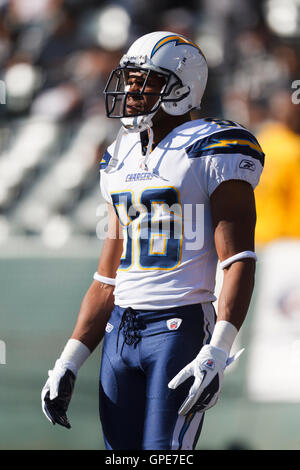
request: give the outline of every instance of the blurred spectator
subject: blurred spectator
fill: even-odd
[[[255,192],[258,217],[256,232],[257,243],[267,242],[277,238],[286,237],[300,237],[300,219],[299,215],[300,197],[300,105],[294,104],[291,99],[291,92],[284,89],[274,94],[270,99],[270,121],[265,123],[257,134],[258,139],[266,155],[265,167],[261,179],[261,183]]]
[[[197,42],[206,56],[209,67],[209,79],[201,110],[193,112],[193,118],[208,116],[235,120],[248,128],[256,134],[266,154],[266,166],[257,194],[258,221],[257,241],[264,242],[280,236],[300,236],[299,224],[295,207],[299,200],[297,177],[299,173],[299,106],[291,103],[291,82],[300,79],[299,30],[296,26],[300,16],[300,7],[295,0],[289,0],[290,10],[284,0],[243,0],[187,0],[183,3],[179,0],[120,0],[116,1],[82,0],[0,0],[0,78],[6,85],[6,104],[0,104],[0,212],[5,223],[0,224],[0,242],[4,241],[8,233],[32,233],[42,236],[44,222],[36,223],[37,213],[46,214],[46,218],[57,221],[62,211],[68,223],[68,236],[79,232],[91,235],[93,222],[89,223],[83,213],[96,211],[95,193],[98,189],[98,163],[107,144],[112,141],[119,128],[118,120],[106,120],[103,90],[111,70],[116,67],[122,54],[137,37],[153,30],[166,30],[185,35]],[[50,190],[59,174],[55,194]],[[36,213],[37,200],[40,208]]]
[[[182,8],[175,8],[167,10],[161,15],[159,29],[163,31],[167,31],[174,32],[181,34],[187,37],[194,37],[195,33],[195,26],[197,18],[194,17],[193,12],[186,8],[180,7]]]

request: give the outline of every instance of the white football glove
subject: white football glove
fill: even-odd
[[[49,377],[45,385],[42,390],[41,396],[42,402],[42,409],[47,419],[53,424],[59,424],[69,429],[71,427],[66,414],[72,395],[74,387],[76,376],[67,366],[64,362],[58,359],[53,370],[49,370],[48,373]]]
[[[41,396],[42,402],[42,408],[44,413],[48,420],[54,424],[59,424],[67,428],[71,428],[71,427],[66,414],[72,395],[77,374],[81,366],[91,353],[88,347],[80,341],[70,337],[60,357],[56,362],[53,370],[48,371],[49,378],[42,390]]]
[[[184,415],[191,411],[204,411],[215,405],[218,399],[221,389],[223,381],[224,369],[242,353],[243,349],[233,356],[229,358],[227,353],[221,349],[210,345],[204,345],[196,358],[186,366],[169,382],[168,387],[174,390],[187,379],[192,376],[196,377],[185,401],[183,403],[178,412],[180,415]]]

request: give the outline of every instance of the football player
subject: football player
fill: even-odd
[[[66,414],[79,368],[104,337],[101,361],[100,384],[100,415],[106,449],[194,449],[202,427],[204,412],[216,404],[222,387],[224,370],[234,358],[230,356],[232,345],[245,318],[253,291],[256,255],[254,245],[256,214],[253,190],[258,183],[264,162],[264,154],[255,137],[242,126],[232,121],[206,118],[191,121],[190,111],[199,108],[207,80],[207,62],[197,44],[182,36],[169,32],[154,32],[139,38],[122,58],[119,67],[112,72],[105,89],[107,117],[121,119],[121,128],[116,140],[107,149],[100,164],[100,182],[102,194],[108,205],[109,224],[96,273],[82,303],[75,328],[42,391],[43,411],[51,422],[70,428]],[[218,260],[225,273],[216,316],[213,306],[216,269]]]

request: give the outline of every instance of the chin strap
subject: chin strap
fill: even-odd
[[[146,153],[144,157],[141,161],[141,166],[143,170],[148,171],[148,167],[147,165],[150,155],[152,148],[154,134],[152,129],[153,128],[149,127],[149,139]]]
[[[146,153],[144,157],[141,161],[141,165],[142,169],[148,171],[147,164],[152,147],[154,134],[152,128],[152,119],[156,113],[158,109],[156,111],[147,115],[132,117],[121,118],[122,125],[119,131],[117,136],[115,145],[113,155],[108,165],[104,171],[108,173],[117,166],[118,162],[118,156],[121,143],[122,139],[125,134],[132,133],[140,133],[146,130],[149,131],[149,140]],[[155,104],[152,109],[157,105]]]
[[[121,141],[124,135],[128,132],[122,125],[117,135],[114,151],[113,155],[104,171],[104,172],[108,173],[117,166],[118,162],[118,155],[120,147]]]
[[[112,158],[110,160],[108,165],[104,171],[108,173],[117,166],[120,147],[123,136],[131,132],[137,132],[141,133],[143,131],[147,130],[149,133],[149,139],[145,156],[141,159],[141,165],[142,169],[148,171],[148,167],[147,165],[152,147],[154,135],[152,128],[152,121],[149,119],[147,119],[147,125],[144,121],[141,131],[133,130],[132,131],[129,127],[125,127],[123,123],[117,135],[116,141]]]

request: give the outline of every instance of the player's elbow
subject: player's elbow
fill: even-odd
[[[238,285],[242,285],[246,287],[249,292],[253,291],[255,285],[256,263],[254,259],[250,258],[245,258],[233,263],[227,268],[224,269],[224,276],[231,279],[231,282],[235,283]]]

